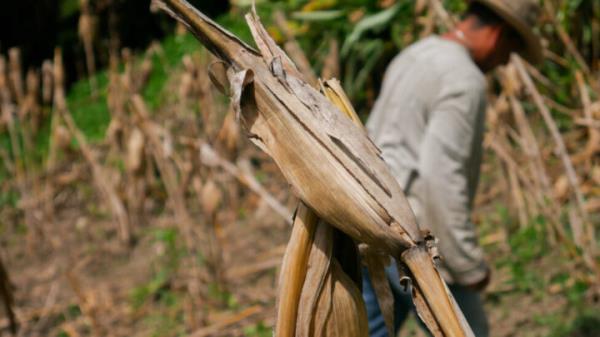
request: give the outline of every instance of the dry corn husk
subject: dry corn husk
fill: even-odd
[[[310,254],[307,272],[300,299],[296,324],[296,336],[305,336],[318,337],[333,336],[364,337],[368,336],[368,325],[366,312],[361,293],[354,282],[348,277],[333,254],[333,228],[324,222],[319,222],[316,229],[314,242]]]
[[[334,246],[333,229],[329,224],[319,221],[318,216],[301,202],[298,207],[291,238],[286,250],[279,281],[278,318],[275,333],[275,337],[312,336],[336,336],[355,337],[368,336],[368,322],[361,293],[356,284],[348,276],[333,255]],[[338,81],[321,83],[321,89],[329,99],[356,123],[360,124],[358,117],[344,96],[337,95],[336,89],[340,89]]]
[[[381,158],[378,151],[361,128],[355,125],[318,92],[299,79],[299,75],[287,57],[270,39],[254,15],[247,17],[258,43],[265,55],[264,59],[255,51],[208,21],[202,21],[202,16],[185,2],[177,0],[164,2],[170,4],[168,8],[188,13],[187,19],[207,28],[206,33],[196,32],[200,39],[215,54],[230,64],[226,74],[231,85],[232,100],[243,125],[250,134],[251,140],[273,157],[296,194],[324,219],[359,241],[375,244],[390,252],[397,254],[423,240],[413,215],[397,184]],[[213,78],[223,77],[214,73]]]
[[[291,236],[286,248],[280,273],[278,294],[277,323],[275,330],[275,336],[280,337],[291,337],[295,336],[295,332],[299,302],[305,280],[308,267],[308,261],[314,239],[314,235],[318,220],[316,214],[303,204],[300,203],[296,212]]]
[[[407,266],[413,283],[414,297],[420,315],[435,336],[473,336],[471,331],[435,267],[428,245],[400,188],[374,146],[362,128],[354,123],[323,95],[308,85],[289,58],[270,38],[254,12],[245,17],[260,52],[248,46],[182,0],[155,0],[154,4],[179,20],[214,54],[224,62],[213,67],[211,77],[221,89],[230,87],[229,94],[238,118],[254,143],[270,155],[278,165],[296,195],[325,222],[334,226],[356,241],[366,243],[396,258]],[[309,259],[324,261],[314,266],[316,272],[307,271],[301,295],[296,324],[296,336],[305,336],[329,329],[331,314],[350,325],[365,307],[358,304],[348,316],[340,317],[347,308],[338,306],[339,303],[355,303],[352,289],[339,273],[336,261],[327,254],[327,245],[319,246],[316,240],[322,240],[332,227],[316,227],[325,234],[316,234],[314,244],[320,249],[311,249]],[[345,290],[335,295],[338,284]],[[359,322],[354,331],[363,331]]]
[[[333,227],[319,220],[315,213],[300,202],[294,222],[293,232],[285,254],[280,277],[277,323],[275,333],[275,337],[312,336],[310,337],[325,336],[364,337],[368,336],[368,323],[365,309],[360,290],[350,277],[345,273],[334,255]]]

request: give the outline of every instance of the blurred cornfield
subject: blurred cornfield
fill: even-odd
[[[273,320],[277,271],[290,229],[287,225],[295,202],[275,164],[245,140],[224,97],[212,88],[206,70],[213,59],[193,38],[162,14],[151,12],[149,1],[105,0],[45,0],[10,2],[0,5],[0,276],[0,335],[8,334],[14,321],[22,336],[241,336],[269,336]],[[475,215],[482,242],[494,266],[492,285],[485,294],[494,336],[598,336],[600,277],[598,246],[600,211],[600,0],[544,0],[538,31],[543,38],[545,61],[535,68],[515,58],[510,65],[488,76],[489,102],[485,159]],[[447,31],[467,6],[462,0],[295,0],[279,1],[255,0],[257,10],[270,33],[309,77],[338,78],[364,122],[376,98],[387,64],[401,50],[421,37]],[[201,1],[191,1],[248,43],[252,40],[243,18],[253,0]],[[405,329],[406,336],[418,329],[413,322]],[[32,18],[30,30],[22,23]]]

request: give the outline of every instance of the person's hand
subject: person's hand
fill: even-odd
[[[486,273],[483,279],[473,284],[467,285],[467,289],[468,288],[475,291],[482,291],[489,285],[491,278],[491,270],[489,267],[486,269]]]

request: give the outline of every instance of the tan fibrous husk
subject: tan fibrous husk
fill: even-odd
[[[306,337],[344,336],[351,337],[368,337],[368,322],[362,295],[356,284],[348,277],[333,254],[333,227],[326,223],[315,218],[309,212],[303,212],[301,206],[298,214],[300,218],[305,217],[299,222],[294,221],[296,226],[309,225],[310,232],[314,231],[313,238],[309,239],[310,249],[300,296],[297,303],[297,315],[295,321],[295,335],[276,334],[277,337],[289,336]],[[290,329],[291,322],[282,322],[283,317],[279,317],[278,323],[286,325]],[[300,268],[297,264],[294,268]]]
[[[253,14],[247,18],[263,56],[214,24],[210,20],[183,1],[166,1],[156,3],[186,23],[193,22],[195,27],[189,27],[209,50],[230,65],[228,75],[231,86],[232,100],[243,125],[253,141],[273,157],[296,194],[325,220],[359,241],[380,245],[387,251],[396,254],[423,241],[414,217],[398,185],[380,157],[379,152],[360,127],[356,126],[322,95],[299,79],[299,75],[287,57],[272,41]]]
[[[254,143],[272,157],[297,196],[326,223],[336,227],[357,242],[367,243],[407,264],[413,279],[414,290],[420,300],[419,313],[435,336],[472,336],[470,329],[436,269],[422,233],[401,189],[363,128],[354,123],[323,95],[302,80],[302,76],[288,57],[271,39],[254,12],[245,16],[260,52],[256,51],[219,26],[183,0],[155,0],[154,4],[182,22],[223,63],[212,66],[211,78],[218,88],[227,88],[237,117]],[[327,325],[335,301],[320,298],[333,295],[322,285],[344,283],[340,275],[332,275],[336,262],[322,257],[321,261],[328,261],[326,266],[312,276],[309,268],[304,283],[297,318],[297,336],[308,336],[307,331],[321,332]],[[352,289],[345,288],[347,299],[354,298]],[[311,249],[311,255],[315,252],[325,252],[320,249]],[[309,266],[324,266],[320,263]]]
[[[275,329],[275,337],[312,336],[338,336],[359,337],[368,335],[368,324],[362,297],[357,287],[332,256],[332,227],[328,224],[321,222],[316,214],[300,201],[297,209],[292,232],[284,257],[280,274],[277,307],[277,323]],[[356,124],[362,124],[336,80],[320,82],[321,92]],[[389,316],[390,310],[384,310],[384,315]],[[377,270],[381,274],[385,274],[382,268]],[[390,288],[386,278],[383,283]]]
[[[313,246],[315,232],[318,221],[318,217],[310,209],[300,202],[297,208],[291,235],[285,253],[280,272],[277,302],[277,322],[274,336],[279,337],[294,337],[295,335],[298,310],[303,287],[306,277],[308,266],[310,253]]]

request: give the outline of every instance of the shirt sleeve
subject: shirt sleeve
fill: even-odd
[[[476,186],[469,186],[469,175],[472,169],[480,170],[471,166],[481,164],[472,160],[473,149],[482,144],[475,144],[482,141],[476,137],[479,128],[483,128],[481,120],[485,104],[484,83],[473,81],[477,85],[469,84],[453,84],[450,89],[442,92],[432,104],[419,158],[420,194],[424,222],[422,226],[430,229],[439,240],[438,245],[442,258],[442,266],[450,275],[451,280],[459,284],[473,284],[485,278],[488,268],[481,248],[478,244],[475,228],[471,220],[472,199]]]

